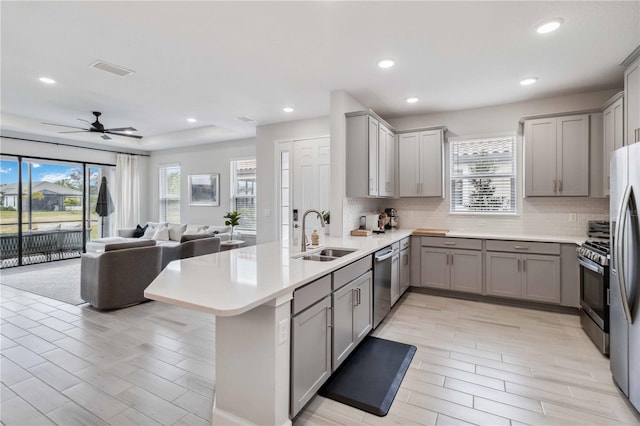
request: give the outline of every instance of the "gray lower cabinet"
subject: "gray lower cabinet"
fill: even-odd
[[[338,367],[369,332],[372,328],[372,312],[371,307],[372,285],[372,273],[368,272],[332,293],[333,309],[333,350],[332,363],[334,372]]]
[[[487,251],[486,256],[486,291],[488,295],[522,299],[556,304],[560,304],[560,257],[552,255],[524,254]]]
[[[291,337],[291,371],[290,408],[292,416],[296,415],[314,395],[331,374],[331,296],[326,296],[318,302],[292,318]]]
[[[421,255],[421,285],[425,287],[448,289],[465,292],[476,293],[482,293],[482,252],[478,250],[452,249],[446,249],[434,247],[423,247]]]

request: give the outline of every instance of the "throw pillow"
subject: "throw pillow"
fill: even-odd
[[[143,237],[146,231],[147,231],[148,225],[145,225],[145,227],[142,227],[138,224],[135,231],[134,230],[133,237],[135,238],[139,238]]]
[[[169,239],[169,228],[165,226],[162,226],[157,228],[152,238],[153,240],[160,241],[168,241]]]
[[[180,241],[183,234],[186,230],[187,229],[187,225],[169,223],[168,227],[169,231],[169,239],[172,241]]]

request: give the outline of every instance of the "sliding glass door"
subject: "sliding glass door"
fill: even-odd
[[[0,268],[31,264],[77,257],[83,252],[86,242],[99,237],[113,235],[114,220],[113,185],[115,181],[115,166],[90,164],[2,155],[0,161]],[[108,192],[101,198],[100,191],[103,176],[107,181]]]

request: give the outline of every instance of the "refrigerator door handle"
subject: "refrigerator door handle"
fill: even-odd
[[[624,255],[623,250],[624,244],[623,237],[625,233],[627,213],[628,212],[629,204],[633,191],[631,186],[627,186],[624,192],[619,210],[617,223],[616,248],[616,257],[617,279],[621,295],[624,315],[627,322],[631,324],[631,314],[628,300],[628,296],[626,284],[626,279],[624,267]]]

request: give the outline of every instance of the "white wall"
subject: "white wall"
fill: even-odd
[[[181,169],[181,222],[196,224],[224,224],[224,216],[230,209],[230,161],[235,159],[252,158],[256,156],[256,144],[255,139],[244,139],[175,149],[152,152],[149,163],[149,179],[150,183],[148,196],[149,212],[149,220],[157,222],[159,215],[159,167],[168,164],[179,164]],[[189,206],[188,199],[188,175],[201,174],[220,173],[220,206]],[[256,186],[260,191],[260,182]]]
[[[275,156],[275,141],[288,141],[329,135],[330,129],[329,116],[261,126],[256,128],[257,184],[257,244],[276,240],[278,235],[278,194],[276,190],[278,171]]]
[[[86,147],[78,146],[78,141],[70,141],[59,138],[54,138],[39,136],[33,136],[11,132],[3,132],[8,136],[51,142],[58,142],[60,145],[12,139],[4,137],[0,138],[0,154],[7,155],[20,155],[26,157],[38,157],[51,159],[115,165],[117,152],[123,152],[148,155],[146,151],[113,147],[114,151],[108,151],[109,147],[93,144],[86,144]],[[149,156],[140,156],[140,180],[141,188],[146,188],[149,184],[148,176]],[[149,214],[146,203],[140,202],[141,218],[146,218]],[[97,148],[98,150],[86,148]]]

